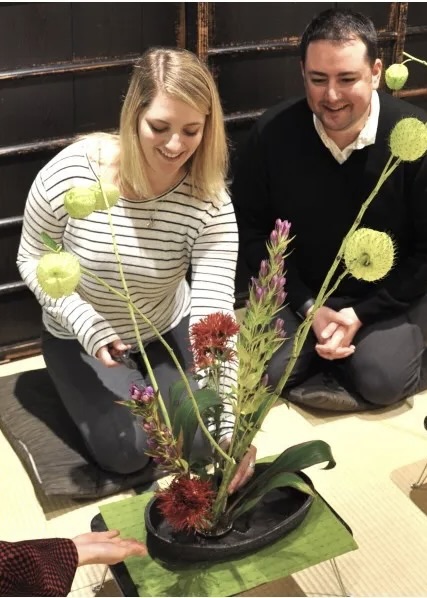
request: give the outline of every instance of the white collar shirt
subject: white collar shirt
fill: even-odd
[[[320,120],[313,113],[314,126],[323,143],[330,151],[335,159],[341,164],[345,162],[354,150],[361,149],[375,143],[379,119],[380,105],[378,93],[375,89],[372,94],[370,114],[363,128],[356,139],[350,144],[341,150],[331,138],[327,134]]]

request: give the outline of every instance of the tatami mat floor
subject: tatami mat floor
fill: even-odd
[[[313,414],[294,407],[278,406],[271,411],[258,438],[259,456],[278,453],[291,444],[320,437],[331,445],[338,465],[328,472],[314,467],[308,472],[318,490],[351,526],[359,549],[336,559],[347,590],[351,596],[427,596],[427,499],[427,484],[417,490],[410,490],[411,482],[416,481],[427,460],[427,432],[422,425],[427,412],[426,394],[416,396],[397,408],[373,413],[340,415]],[[79,503],[61,499],[53,500],[37,496],[23,467],[4,437],[0,433],[1,472],[0,481],[0,539],[9,540],[55,536],[71,537],[89,530],[91,520],[98,512],[98,505],[131,496],[129,492],[95,502]],[[295,575],[286,582],[271,584],[267,590],[261,588],[245,593],[252,596],[342,595],[330,563],[323,563]],[[72,596],[94,596],[93,589],[102,577],[103,566],[87,566],[78,570],[72,589]],[[42,358],[37,357],[0,366],[0,378],[15,372],[44,366]],[[99,595],[116,596],[121,594],[109,575],[107,584]]]

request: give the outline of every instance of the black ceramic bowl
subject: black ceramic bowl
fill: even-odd
[[[147,547],[152,558],[157,558],[163,561],[175,563],[181,561],[190,562],[227,560],[231,557],[238,557],[257,550],[275,541],[289,533],[301,523],[307,514],[313,501],[313,496],[305,494],[293,488],[274,489],[267,493],[250,512],[244,514],[234,521],[232,529],[222,537],[206,537],[196,533],[190,534],[174,531],[157,508],[158,502],[157,498],[153,498],[148,504],[145,511],[145,522],[147,533]]]

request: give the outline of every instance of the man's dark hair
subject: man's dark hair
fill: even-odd
[[[304,66],[305,62],[308,45],[312,42],[319,40],[328,40],[338,42],[345,42],[358,38],[366,45],[369,62],[373,65],[378,56],[377,39],[377,34],[374,25],[370,18],[360,13],[347,9],[331,8],[322,12],[312,20],[303,33],[300,45],[300,57]]]

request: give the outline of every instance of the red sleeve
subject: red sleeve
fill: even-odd
[[[75,544],[70,539],[43,539],[17,542],[0,542],[0,596],[65,596],[69,593],[78,563],[78,556]]]

